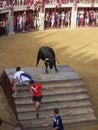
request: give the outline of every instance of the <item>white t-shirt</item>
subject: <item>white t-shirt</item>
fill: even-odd
[[[14,79],[17,81],[29,81],[31,80],[27,77],[23,76],[22,75],[20,79],[20,75],[25,72],[23,71],[19,71],[14,74]]]

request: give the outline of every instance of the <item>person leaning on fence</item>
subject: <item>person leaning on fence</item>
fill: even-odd
[[[12,90],[14,91],[13,96],[14,97],[18,96],[17,86],[28,85],[29,85],[30,79],[31,81],[30,75],[29,77],[26,75],[24,75],[28,73],[26,73],[20,69],[22,68],[20,67],[16,67],[16,73],[14,74],[13,85]],[[30,74],[28,74],[28,75],[29,75]]]
[[[41,105],[41,100],[43,96],[42,91],[42,89],[48,90],[52,90],[52,88],[44,87],[41,83],[35,82],[33,81],[35,80],[31,80],[29,83],[30,90],[32,94],[33,95],[32,100],[33,105],[35,105],[36,111],[36,118],[38,119],[39,118],[39,114]]]

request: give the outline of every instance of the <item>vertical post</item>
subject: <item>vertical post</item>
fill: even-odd
[[[74,0],[74,12],[76,10],[77,6],[77,2],[78,1]]]
[[[39,30],[44,30],[44,12],[40,12],[39,14],[40,20],[40,25]]]
[[[9,35],[13,35],[14,33],[13,20],[14,8],[12,4],[11,4],[9,8],[9,19],[8,17],[9,21]]]
[[[46,11],[45,10],[45,0],[42,0],[42,12]]]
[[[57,5],[56,5],[54,13],[54,18],[55,16],[54,20],[55,18],[54,25],[55,29],[56,27],[56,15]]]
[[[77,5],[76,0],[74,0],[74,6],[72,7],[71,16],[71,28],[76,28],[76,23],[77,11]]]
[[[91,7],[94,8],[94,1],[96,0],[92,0]]]
[[[27,9],[27,17],[30,17],[29,9],[30,9],[30,6],[28,4]],[[29,30],[29,26],[28,25],[29,25],[29,21],[27,20],[27,27]],[[31,23],[30,24],[30,31],[31,29]],[[34,9],[35,11],[35,7],[34,5]],[[31,18],[30,18],[30,22],[31,22]]]
[[[45,0],[42,0],[42,9],[39,14],[40,20],[40,25],[39,30],[44,30],[44,25],[45,13]]]

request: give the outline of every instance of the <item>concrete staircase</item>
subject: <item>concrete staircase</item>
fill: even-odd
[[[36,114],[34,106],[32,104],[32,96],[28,87],[26,86],[24,86],[18,87],[19,96],[15,98],[14,99],[15,104],[17,113],[17,116],[19,120],[25,127],[29,128],[29,130],[50,130],[52,127],[52,121],[48,120],[47,121],[47,117],[53,117],[53,110],[55,107],[59,108],[60,112],[60,114],[62,117],[63,123],[65,127],[69,126],[80,125],[84,125],[89,124],[96,123],[96,118],[93,111],[91,102],[87,92],[85,84],[81,76],[78,74],[68,66],[67,65],[65,66],[59,66],[58,69],[59,70],[58,73],[54,73],[56,72],[53,70],[48,73],[50,74],[45,74],[45,72],[44,68],[39,67],[37,68],[24,68],[24,71],[31,73],[32,77],[43,84],[44,86],[48,87],[52,87],[53,89],[54,90],[50,91],[43,90],[43,94],[42,105],[40,109],[40,118],[38,119],[36,119]]]

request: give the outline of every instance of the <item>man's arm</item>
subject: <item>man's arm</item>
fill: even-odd
[[[42,88],[46,90],[53,90],[53,88],[43,86]]]
[[[58,130],[60,128],[56,126],[56,127],[51,130]]]
[[[29,86],[29,87],[31,94],[33,93],[32,90],[32,86]]]

